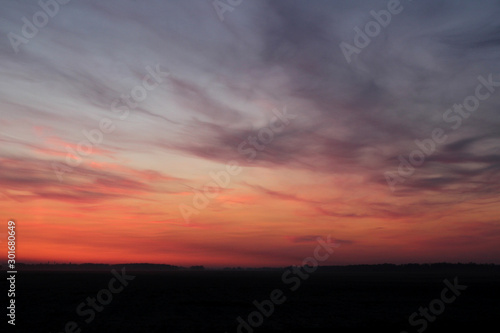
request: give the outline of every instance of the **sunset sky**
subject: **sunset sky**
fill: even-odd
[[[388,1],[247,1],[215,8],[212,1],[71,1],[43,8],[37,1],[2,1],[0,17],[0,216],[5,233],[9,218],[17,221],[17,259],[22,262],[124,263],[143,262],[216,267],[229,266],[279,266],[297,264],[313,254],[318,238],[329,235],[341,245],[323,265],[425,262],[461,262],[500,263],[500,3],[496,1],[401,1],[396,14],[370,38],[365,32],[365,25],[376,18],[370,11],[388,10]],[[346,56],[345,44],[357,50]],[[420,165],[410,165],[410,154]]]

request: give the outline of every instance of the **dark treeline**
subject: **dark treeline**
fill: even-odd
[[[38,270],[73,270],[96,271],[109,271],[113,269],[117,270],[121,270],[122,268],[126,268],[126,270],[143,271],[165,271],[188,270],[204,270],[204,266],[196,266],[186,267],[163,264],[136,263],[118,264],[110,264],[88,263],[79,264],[67,263],[47,263],[31,264],[17,263],[15,268],[19,271]],[[6,267],[2,265],[2,269]]]
[[[358,265],[336,266],[328,266],[318,267],[318,271],[328,271],[351,272],[400,272],[433,271],[431,272],[440,271],[458,270],[463,271],[491,271],[500,272],[500,265],[490,264],[462,263],[437,263],[423,264],[411,263],[398,265],[385,263],[386,264],[368,265]]]
[[[324,266],[318,266],[317,272],[406,272],[450,270],[485,271],[500,272],[500,265],[490,264],[462,263],[442,263],[420,264],[413,263],[396,265],[385,263],[386,264],[364,265]],[[164,264],[136,263],[118,264],[108,264],[86,263],[81,264],[65,263],[47,263],[31,264],[17,263],[16,268],[21,271],[40,270],[69,270],[100,271],[105,270],[109,271],[113,269],[120,270],[124,268],[135,271],[200,271],[207,270],[205,267],[200,265],[187,267]],[[256,268],[230,267],[208,270],[240,271],[276,271],[292,267],[288,267],[264,267]],[[4,264],[1,268],[7,270]]]

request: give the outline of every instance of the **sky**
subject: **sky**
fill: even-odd
[[[339,247],[321,265],[448,262],[500,263],[500,117],[500,1],[391,0],[387,1],[287,1],[283,0],[157,1],[10,1],[1,0],[0,20],[0,215],[6,232],[8,219],[16,220],[18,262],[124,263],[142,262],[215,267],[297,265],[313,255],[319,237],[334,240]]]

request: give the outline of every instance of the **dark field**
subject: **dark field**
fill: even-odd
[[[100,290],[108,287],[108,283],[113,276],[110,272],[21,272],[17,273],[16,312],[16,328],[9,326],[10,332],[65,332],[65,324],[69,321],[75,321],[83,332],[237,332],[237,316],[247,319],[248,314],[257,310],[251,302],[268,300],[273,289],[281,289],[286,299],[282,304],[274,306],[274,312],[253,332],[417,332],[423,325],[409,326],[408,317],[421,307],[428,307],[431,301],[441,297],[441,291],[445,288],[444,279],[451,281],[457,276],[459,284],[468,286],[456,300],[446,305],[444,311],[429,323],[425,332],[452,332],[483,331],[490,325],[497,331],[500,309],[500,275],[499,271],[483,272],[467,272],[456,270],[433,272],[315,272],[302,282],[296,291],[289,290],[294,283],[284,283],[281,278],[284,270],[272,271],[183,271],[161,272],[126,272],[136,276],[121,292],[114,294],[111,302],[88,323],[84,321],[90,315],[80,316],[76,313],[76,308],[89,297],[95,297]],[[240,332],[251,332],[245,328]]]

